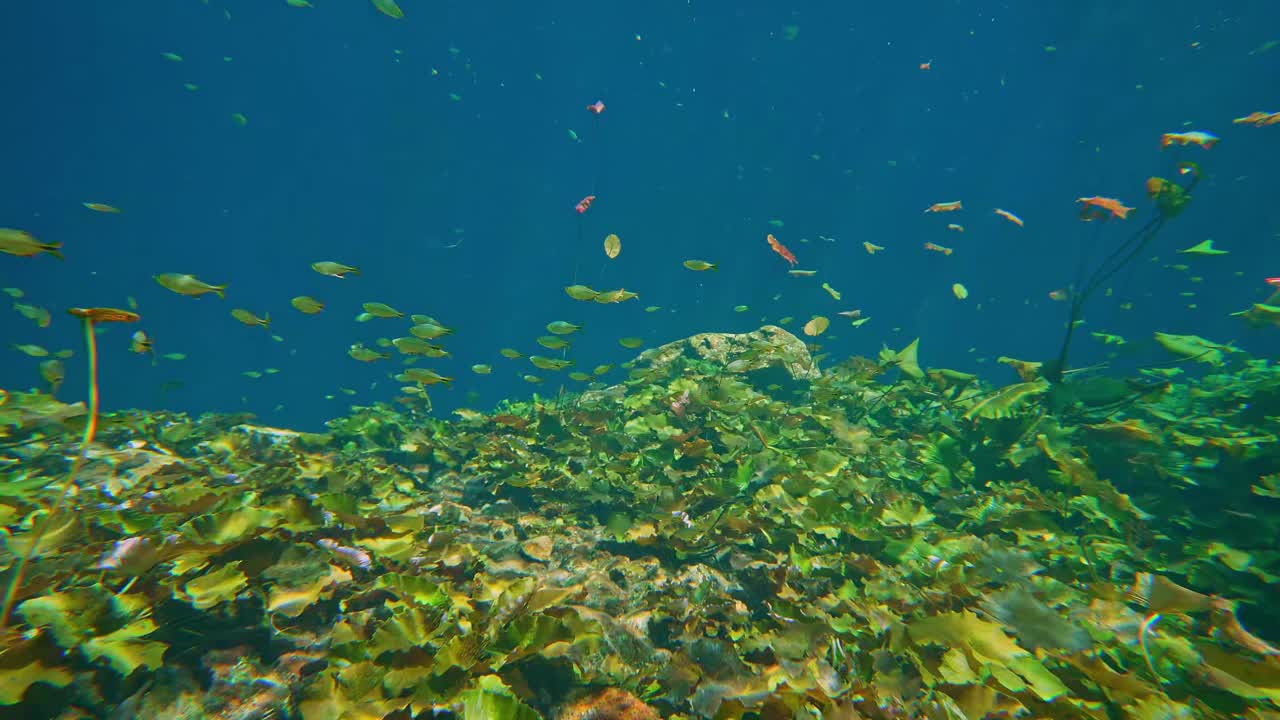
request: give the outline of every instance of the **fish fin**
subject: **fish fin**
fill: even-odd
[[[213,292],[221,299],[225,299],[225,292],[226,285],[221,286],[214,286]]]
[[[64,257],[60,250],[61,244],[56,244],[54,245],[50,245],[42,246],[42,249],[46,251],[49,254],[60,260],[64,260]]]

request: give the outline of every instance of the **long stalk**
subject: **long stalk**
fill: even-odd
[[[99,404],[99,390],[97,380],[97,354],[93,320],[89,316],[82,319],[88,356],[89,378],[89,415],[78,451],[67,477],[55,502],[42,522],[33,532],[32,541],[18,563],[7,589],[0,614],[0,630],[6,627],[26,568],[36,553],[40,544],[73,487],[75,478],[83,463],[87,449],[96,434]]]

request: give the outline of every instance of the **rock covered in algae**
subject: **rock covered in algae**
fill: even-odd
[[[755,331],[747,333],[702,333],[661,346],[645,353],[642,357],[649,361],[651,370],[660,373],[678,358],[696,358],[723,366],[731,372],[744,373],[775,366],[785,369],[793,379],[815,380],[821,375],[803,341],[780,327],[766,325]]]
[[[656,711],[627,692],[616,688],[608,688],[581,698],[564,706],[556,715],[556,720],[659,720],[660,716]]]

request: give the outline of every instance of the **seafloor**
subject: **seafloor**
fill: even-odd
[[[807,718],[1090,718],[1280,718],[1280,551],[1279,369],[1235,351],[1121,377],[1086,373],[1052,384],[1030,363],[1004,358],[1012,385],[993,387],[965,373],[919,367],[916,345],[818,370],[802,342],[777,327],[747,334],[698,336],[643,353],[620,384],[436,420],[416,404],[359,408],[315,434],[262,427],[246,416],[129,412],[107,414],[73,478],[87,409],[37,393],[8,392],[0,409],[0,522],[5,528],[0,580],[16,589],[0,652],[0,718],[301,718],[309,720],[448,717],[476,719]]]

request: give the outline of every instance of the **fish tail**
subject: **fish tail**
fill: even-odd
[[[59,242],[54,244],[47,244],[41,246],[44,251],[60,260],[64,260],[64,257],[60,250],[61,245]]]
[[[270,325],[271,321],[270,314],[265,312],[264,315],[263,321],[261,324],[264,329],[268,329]]]
[[[214,286],[213,291],[220,299],[225,299],[225,292],[226,284],[221,286]]]

